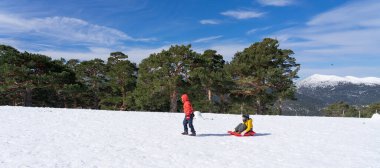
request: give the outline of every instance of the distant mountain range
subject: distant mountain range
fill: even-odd
[[[380,102],[380,78],[371,77],[363,78],[359,78],[350,76],[342,77],[330,75],[321,75],[317,74],[309,77],[301,81],[297,82],[297,92],[296,96],[298,101],[286,101],[284,105],[283,114],[286,115],[322,115],[322,109],[330,104],[340,101],[346,102],[352,105],[367,105],[373,103]]]

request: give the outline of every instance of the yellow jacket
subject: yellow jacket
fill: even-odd
[[[246,124],[247,129],[244,131],[247,132],[252,131],[253,125],[253,121],[251,118],[244,122],[245,126]]]

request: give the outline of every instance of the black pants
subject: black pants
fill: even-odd
[[[235,128],[235,132],[236,132],[240,133],[246,130],[247,128],[247,126],[245,124],[241,123]]]
[[[188,126],[187,126],[188,124],[190,128],[192,133],[196,133],[196,132],[193,125],[193,120],[194,114],[191,114],[190,118],[188,121],[185,116],[185,119],[184,117],[183,124],[184,128],[184,132],[188,132]]]

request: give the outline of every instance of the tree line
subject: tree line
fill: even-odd
[[[21,52],[10,46],[0,45],[0,105],[52,107],[102,109],[115,110],[160,111],[181,112],[181,102],[179,98],[182,93],[187,93],[190,97],[195,110],[220,113],[281,114],[283,100],[295,99],[296,88],[293,80],[298,78],[297,73],[300,67],[293,55],[293,50],[279,48],[279,43],[276,39],[266,38],[260,42],[256,42],[246,48],[242,51],[235,54],[231,62],[226,62],[221,54],[214,50],[207,50],[202,53],[195,52],[190,45],[173,45],[168,49],[152,54],[138,65],[128,60],[128,56],[121,52],[112,52],[107,60],[96,59],[81,61],[77,59],[65,60],[54,60],[48,56],[26,52]]]
[[[342,101],[337,102],[329,105],[323,109],[323,112],[325,116],[334,117],[348,117],[367,118],[371,118],[374,113],[380,113],[380,102],[378,103],[374,103],[364,106],[354,106]]]

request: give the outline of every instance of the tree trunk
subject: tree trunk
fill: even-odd
[[[225,106],[225,102],[224,104],[225,100],[225,97],[222,93],[220,96],[221,109],[220,107],[221,111],[221,113],[225,113],[226,111]]]
[[[177,90],[174,90],[171,95],[170,98],[171,101],[170,106],[170,112],[177,112],[177,97],[178,93]]]
[[[77,103],[78,105],[77,101],[77,97],[74,97],[74,108],[77,108],[78,107]]]
[[[278,109],[279,115],[282,115],[283,102],[281,97],[278,102]]]
[[[64,106],[64,108],[68,108],[68,106],[66,96],[63,96]]]
[[[122,107],[121,108],[122,110],[126,110],[127,103],[126,102],[126,95],[125,88],[123,87],[121,87],[122,95]]]
[[[211,103],[212,99],[212,93],[211,89],[208,89],[208,99]]]
[[[262,114],[261,100],[260,102],[259,98],[256,102],[256,113],[260,115],[261,114]]]
[[[24,98],[24,106],[29,107],[33,106],[32,105],[32,89],[30,88],[26,88]]]

